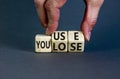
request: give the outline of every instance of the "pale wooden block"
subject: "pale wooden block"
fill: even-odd
[[[84,37],[82,32],[80,31],[68,31],[68,52],[83,52],[84,50]]]
[[[35,52],[51,52],[51,36],[43,35],[37,34],[35,37]]]
[[[67,52],[67,31],[55,31],[52,35],[52,52]]]

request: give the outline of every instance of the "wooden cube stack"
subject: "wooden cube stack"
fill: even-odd
[[[84,37],[82,32],[80,31],[67,31],[69,32],[65,31],[56,31],[50,36],[37,34],[35,38],[35,52],[83,52],[84,50]]]

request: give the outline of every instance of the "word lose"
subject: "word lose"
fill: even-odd
[[[43,35],[37,34],[35,38],[35,52],[83,52],[84,50],[84,37],[82,33],[83,32],[77,31],[67,31],[69,32],[65,31],[55,31],[52,35],[52,36]]]

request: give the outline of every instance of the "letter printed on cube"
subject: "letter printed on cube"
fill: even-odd
[[[37,34],[35,37],[35,52],[51,52],[51,36],[43,35]]]
[[[82,32],[80,31],[68,31],[68,51],[71,52],[83,52],[84,50],[84,37]]]
[[[55,31],[52,35],[52,52],[67,52],[67,31]]]

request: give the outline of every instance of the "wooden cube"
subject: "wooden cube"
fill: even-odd
[[[51,52],[51,36],[43,35],[37,34],[35,37],[35,52]]]
[[[80,31],[68,31],[68,52],[83,52],[84,50],[84,37],[82,32]]]
[[[67,52],[67,31],[55,31],[52,35],[52,52]]]

